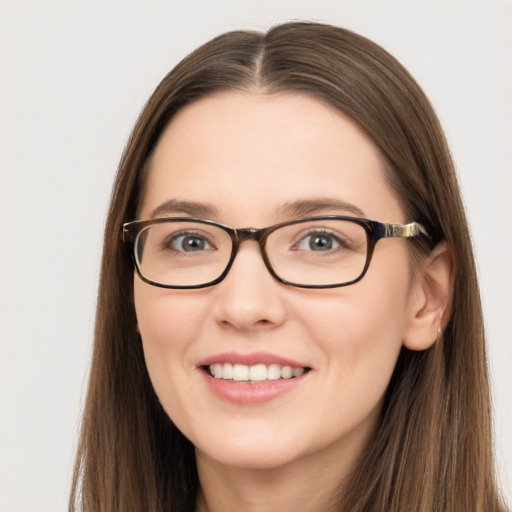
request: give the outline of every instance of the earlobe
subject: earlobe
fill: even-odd
[[[452,253],[449,247],[445,242],[440,242],[426,259],[422,268],[416,277],[411,294],[410,306],[403,337],[403,345],[410,350],[425,350],[432,346],[441,336],[450,318],[453,289],[454,267]]]

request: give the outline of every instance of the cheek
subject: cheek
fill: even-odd
[[[176,291],[157,288],[146,284],[136,277],[134,284],[134,297],[138,328],[141,334],[144,345],[153,348],[161,350],[183,350],[195,338],[198,331],[203,324],[205,314],[209,311],[208,304],[200,294],[192,292],[186,294]]]
[[[376,399],[384,393],[395,366],[398,355],[402,345],[402,337],[405,325],[408,299],[407,276],[397,278],[381,279],[378,287],[372,282],[371,275],[367,275],[368,279],[350,287],[336,291],[323,297],[308,298],[308,306],[303,308],[302,321],[309,334],[309,339],[314,340],[323,355],[333,385],[340,386],[353,390],[355,397],[370,393]],[[350,396],[349,392],[342,396]]]
[[[199,337],[199,331],[203,326],[208,309],[207,305],[202,307],[203,302],[197,297],[181,295],[168,290],[160,289],[146,285],[136,278],[134,290],[135,305],[138,327],[141,336],[146,363],[150,377],[156,392],[164,407],[178,396],[177,390],[187,385],[184,376],[186,372],[194,367],[194,361],[191,354],[194,342]]]
[[[317,313],[314,323],[312,321],[309,329],[318,346],[325,356],[325,363],[334,381],[345,386],[362,388],[371,380],[373,386],[380,380],[381,386],[386,386],[394,367],[401,345],[401,325],[399,321],[391,322],[383,307],[381,310],[357,308],[353,300],[348,304],[340,304],[335,311],[325,308]]]

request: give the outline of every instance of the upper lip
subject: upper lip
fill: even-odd
[[[309,366],[300,362],[287,358],[273,354],[264,352],[255,352],[247,354],[243,354],[231,352],[227,352],[214,355],[206,358],[198,363],[198,366],[208,366],[214,364],[221,364],[226,363],[247,365],[248,366],[253,366],[259,364],[263,364],[268,365],[273,364],[277,364],[281,366],[289,366],[297,368],[309,368]]]

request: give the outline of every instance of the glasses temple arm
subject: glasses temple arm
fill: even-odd
[[[421,235],[423,235],[430,238],[430,236],[426,230],[423,225],[417,222],[413,222],[406,224],[381,224],[384,228],[384,232],[383,237],[401,237],[405,238],[410,237],[415,237]]]

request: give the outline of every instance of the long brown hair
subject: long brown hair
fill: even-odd
[[[455,272],[451,318],[442,337],[428,351],[414,352],[403,348],[386,394],[379,426],[354,471],[340,503],[340,510],[373,512],[434,511],[503,511],[495,483],[492,452],[489,390],[481,306],[470,237],[450,154],[440,124],[427,98],[405,69],[381,47],[350,31],[327,25],[301,22],[278,25],[267,32],[237,31],[218,36],[188,56],[160,83],[143,110],[131,136],[119,166],[106,225],[93,358],[69,509],[95,512],[134,511],[193,511],[199,484],[193,446],[174,426],[156,398],[146,368],[133,305],[133,269],[120,241],[121,223],[136,218],[149,160],[163,130],[180,108],[215,91],[256,89],[265,94],[296,92],[320,98],[356,122],[376,144],[385,159],[387,176],[409,218],[422,222],[438,241],[444,240],[453,252]]]

